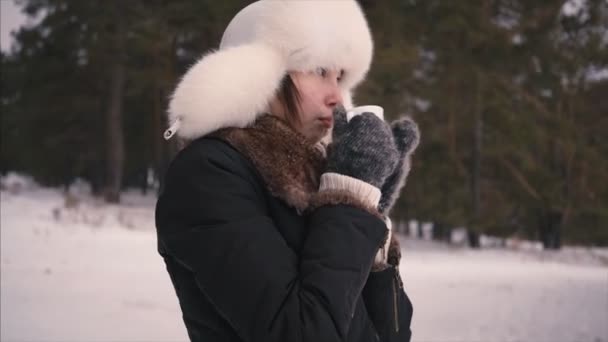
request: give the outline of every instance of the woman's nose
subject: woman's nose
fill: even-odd
[[[342,104],[343,103],[342,92],[340,88],[337,85],[332,87],[332,91],[328,95],[326,98],[326,105],[330,108],[332,109],[337,106]]]

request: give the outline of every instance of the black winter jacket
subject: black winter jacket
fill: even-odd
[[[192,142],[175,157],[168,170],[156,209],[158,250],[164,259],[178,298],[189,337],[193,341],[303,342],[344,341],[409,341],[412,306],[402,286],[398,271],[392,267],[380,272],[370,272],[374,256],[387,235],[385,223],[376,215],[345,194],[318,196],[315,192],[323,161],[314,149],[305,147],[300,136],[278,120],[265,117],[249,128],[224,130]]]

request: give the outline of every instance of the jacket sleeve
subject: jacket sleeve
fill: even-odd
[[[362,296],[370,318],[375,327],[381,342],[408,342],[411,338],[411,331],[410,327],[413,314],[413,307],[411,302],[404,290],[398,269],[393,266],[391,266],[384,270],[376,272],[371,272],[362,292]]]
[[[200,289],[244,341],[342,341],[346,338],[356,305],[370,270],[375,253],[385,237],[386,228],[382,220],[370,213],[353,206],[340,204],[319,206],[309,217],[308,235],[298,256],[289,248],[266,211],[264,196],[250,164],[237,152],[226,145],[208,151],[191,149],[177,157],[168,170],[165,184],[157,205],[157,228],[159,239],[168,254],[192,272]]]

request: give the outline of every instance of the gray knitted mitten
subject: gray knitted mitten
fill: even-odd
[[[328,147],[327,172],[331,172],[352,177],[370,184],[380,189],[397,165],[400,154],[394,141],[393,134],[389,125],[372,113],[365,113],[355,116],[347,123],[346,111],[340,106],[334,110],[334,118],[333,141]]]
[[[378,208],[380,212],[387,217],[390,210],[398,198],[401,190],[405,184],[406,179],[411,167],[411,155],[419,144],[420,134],[417,124],[410,117],[402,117],[391,124],[394,140],[399,153],[399,159],[396,167],[381,188],[381,197]]]

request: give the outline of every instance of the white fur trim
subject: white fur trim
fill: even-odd
[[[370,31],[362,11],[355,0],[261,0],[251,4],[239,12],[232,20],[224,32],[219,50],[206,55],[186,73],[172,95],[169,105],[169,126],[181,118],[181,124],[177,133],[181,137],[193,139],[223,127],[246,127],[268,108],[268,103],[275,94],[280,85],[280,81],[288,71],[308,71],[320,67],[343,69],[344,73],[340,85],[343,91],[345,108],[352,108],[350,92],[365,76],[371,63],[373,47]]]
[[[261,40],[281,52],[287,61],[287,69],[291,71],[308,71],[320,67],[336,68],[345,70],[342,82],[344,89],[350,89],[363,79],[371,63],[373,47],[370,31],[363,12],[355,0],[262,0],[250,4],[236,15],[225,30],[220,47],[233,46]]]
[[[277,35],[276,41],[283,46],[290,54],[288,69],[301,71],[312,70],[320,66],[345,70],[341,83],[347,89],[353,87],[363,79],[370,65],[372,56],[372,42],[370,32],[361,10],[355,1],[334,0],[300,1],[296,0],[291,2],[289,7],[284,7],[284,15],[275,16],[273,21],[267,27],[270,37],[275,32],[286,32],[280,28],[291,25],[289,35]],[[277,1],[269,0],[269,4]]]
[[[184,76],[173,94],[169,106],[169,118],[172,123],[179,117],[182,121],[178,135],[182,137],[192,139],[206,134],[223,127],[245,127],[254,121],[259,113],[263,112],[268,106],[268,102],[277,90],[284,73],[283,60],[274,50],[259,44],[251,44],[229,48],[208,54],[193,66]]]
[[[340,174],[328,172],[321,175],[319,191],[320,192],[324,190],[344,190],[349,192],[361,200],[367,205],[371,207],[377,207],[381,196],[381,191],[376,187],[366,182],[352,177]]]

